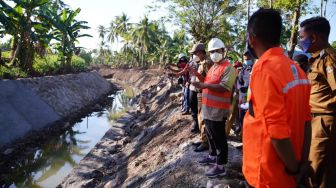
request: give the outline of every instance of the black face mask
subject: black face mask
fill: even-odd
[[[249,54],[252,59],[258,59],[258,58],[253,49],[247,40],[247,50]]]

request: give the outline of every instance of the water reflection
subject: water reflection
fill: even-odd
[[[118,113],[125,111],[131,97],[126,95],[125,92],[119,92],[111,96],[116,99],[104,108],[106,109],[92,114],[84,118],[63,134],[58,136],[50,137],[48,141],[32,151],[25,153],[23,159],[9,166],[6,172],[1,172],[0,187],[28,187],[35,188],[42,187],[46,188],[51,187],[56,187],[64,178],[94,146],[111,126],[110,120],[111,114]]]

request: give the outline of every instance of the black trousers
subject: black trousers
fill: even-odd
[[[213,121],[205,119],[206,131],[207,136],[209,145],[209,154],[212,156],[217,156],[217,164],[220,165],[226,164],[228,161],[228,147],[227,140],[225,132],[225,126],[226,118],[222,121]]]
[[[193,125],[195,129],[199,129],[198,122],[198,103],[197,92],[195,91],[190,91],[189,99],[190,105],[191,113],[194,123],[194,125]]]

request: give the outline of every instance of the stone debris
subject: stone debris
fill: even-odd
[[[140,91],[146,90],[146,95],[151,95],[146,102],[149,108],[148,112],[137,113],[136,108],[138,104],[141,92],[134,101],[134,108],[129,109],[128,113],[117,122],[116,126],[125,131],[125,134],[117,139],[113,131],[108,131],[102,139],[96,146],[64,180],[58,187],[69,187],[78,185],[91,178],[85,178],[85,174],[91,174],[93,168],[103,173],[95,179],[93,187],[145,187],[178,187],[237,188],[242,177],[241,168],[241,150],[237,149],[229,143],[229,163],[224,167],[228,170],[228,175],[224,177],[210,180],[203,175],[209,167],[200,166],[197,161],[208,155],[207,152],[197,153],[193,152],[194,147],[191,143],[199,140],[198,136],[190,133],[192,122],[192,118],[188,116],[182,116],[180,112],[180,105],[178,101],[181,95],[179,86],[169,84],[170,80],[161,73],[146,71],[103,70],[104,74],[112,76],[112,79],[125,80],[134,87],[138,87]],[[160,89],[151,86],[160,84]],[[90,168],[85,168],[90,160]],[[109,159],[110,163],[105,162]],[[114,150],[118,152],[113,154]],[[96,148],[102,149],[101,151]]]

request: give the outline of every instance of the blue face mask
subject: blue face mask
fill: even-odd
[[[247,44],[247,50],[250,56],[254,59],[258,59],[258,58],[253,49],[250,45],[248,41]]]
[[[299,47],[301,48],[303,52],[307,53],[312,44],[311,40],[308,38],[307,38],[303,40],[299,40],[298,43]]]
[[[252,60],[245,60],[244,63],[248,66],[252,66],[253,64]]]

